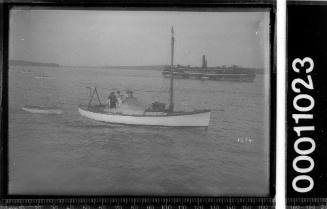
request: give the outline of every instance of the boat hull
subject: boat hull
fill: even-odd
[[[189,112],[183,112],[164,115],[127,115],[116,113],[96,112],[86,108],[79,107],[79,112],[82,116],[98,121],[116,124],[138,125],[155,126],[159,126],[182,127],[206,127],[209,125],[210,117],[210,111],[206,110]]]
[[[21,110],[23,110],[30,113],[41,114],[62,114],[62,110],[61,109],[53,108],[40,107],[34,106],[25,106],[21,108],[23,109]]]
[[[193,79],[209,80],[222,81],[231,81],[248,82],[252,82],[255,80],[256,76],[257,75],[253,72],[248,71],[250,70],[242,70],[246,72],[242,72],[241,70],[200,70],[202,69],[195,70],[191,70],[186,68],[186,69],[181,70],[177,70],[173,72],[174,78]],[[171,70],[169,69],[165,69],[162,73],[163,77],[170,78],[171,76]]]

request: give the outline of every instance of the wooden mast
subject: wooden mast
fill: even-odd
[[[171,70],[170,89],[170,99],[169,108],[169,112],[173,112],[174,108],[173,95],[173,70],[174,64],[173,66],[174,56],[174,40],[175,42],[174,35],[174,29],[172,25],[171,30],[171,35],[172,33],[171,42],[171,62],[170,66]]]

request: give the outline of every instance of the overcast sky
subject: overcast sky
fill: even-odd
[[[269,63],[269,15],[267,11],[245,12],[241,10],[236,12],[187,12],[165,11],[138,11],[54,10],[28,9],[16,8],[10,12],[10,38],[9,49],[10,59],[15,59],[40,62],[51,62],[63,65],[81,65],[92,66],[115,65],[154,65],[169,64],[170,56],[170,28],[173,24],[175,31],[175,64],[192,65],[201,65],[202,54],[207,54],[208,66],[227,65],[237,64],[246,67],[266,67]]]

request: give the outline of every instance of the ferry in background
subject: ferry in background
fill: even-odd
[[[202,56],[202,67],[196,67],[176,65],[173,69],[173,78],[190,79],[212,80],[223,81],[232,81],[249,82],[253,82],[256,77],[255,69],[247,68],[243,68],[235,65],[228,67],[223,66],[221,67],[207,67],[207,61],[205,55]],[[163,76],[169,78],[171,77],[171,67],[166,66],[162,73]]]

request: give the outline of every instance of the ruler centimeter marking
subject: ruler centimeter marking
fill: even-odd
[[[8,199],[4,201],[0,209],[274,209],[274,199],[270,198],[203,198],[155,197],[136,198],[130,197],[116,197],[112,198],[80,198],[58,199]],[[327,209],[327,198],[287,198],[287,209]]]
[[[36,205],[34,206],[0,206],[0,209],[273,209],[274,207],[275,206],[261,205],[256,206],[246,205],[210,205],[204,206],[200,205],[198,206],[176,205],[156,205],[158,206],[150,205],[142,205],[144,206],[132,205],[129,206],[125,205],[111,205],[113,206],[105,205]],[[294,209],[303,209],[301,208],[291,208]],[[310,209],[315,209],[313,208],[307,208]]]
[[[228,198],[206,197],[121,197],[99,198],[87,197],[89,198],[64,198],[42,199],[4,199],[4,205],[50,205],[55,204],[64,205],[62,204],[70,205],[74,205],[78,204],[85,205],[93,205],[97,204],[102,205],[118,205],[116,204],[125,205],[199,205],[245,205],[274,205],[274,198],[248,198],[244,197],[236,198]]]
[[[6,199],[1,209],[240,209],[267,209],[274,208],[274,198],[207,198],[185,197],[140,197],[136,198],[130,197],[114,197],[112,198],[81,198],[59,199]]]

